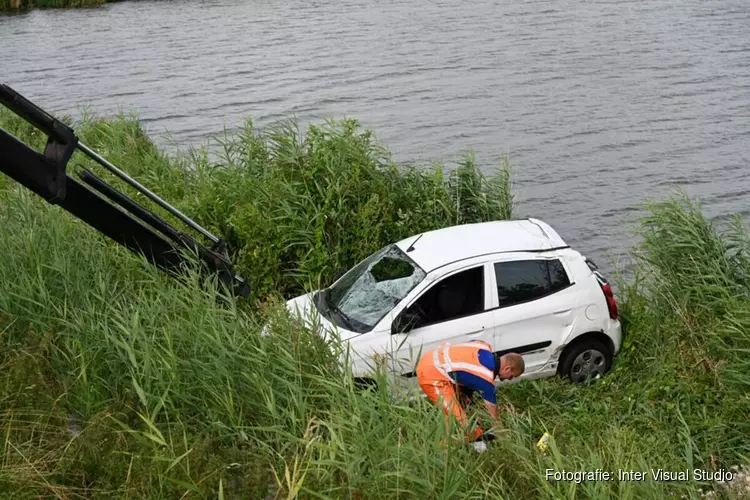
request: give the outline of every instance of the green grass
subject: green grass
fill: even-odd
[[[748,400],[750,328],[748,234],[737,220],[723,228],[710,226],[695,203],[678,196],[648,206],[634,251],[635,277],[617,287],[628,338],[611,374],[593,386],[575,386],[556,379],[521,382],[500,392],[508,432],[482,456],[458,446],[445,453],[438,444],[444,433],[442,415],[428,403],[394,401],[386,387],[367,392],[356,391],[336,355],[319,338],[284,315],[277,300],[329,282],[333,274],[388,242],[421,231],[457,223],[512,217],[513,198],[507,161],[488,177],[481,175],[471,155],[450,169],[437,165],[424,169],[395,165],[373,136],[350,120],[311,126],[303,135],[290,121],[261,133],[248,122],[240,133],[220,139],[214,161],[205,147],[170,157],[154,146],[132,116],[102,120],[89,116],[75,126],[86,143],[227,240],[242,272],[251,279],[254,293],[247,305],[217,300],[218,291],[202,285],[193,273],[180,282],[169,278],[59,209],[0,177],[0,340],[4,346],[0,355],[0,491],[10,498],[325,498],[640,498],[698,497],[698,489],[713,486],[688,482],[622,481],[580,483],[546,481],[545,469],[577,471],[720,468],[748,462]],[[40,138],[8,114],[0,114],[0,125],[41,147]],[[542,455],[533,446],[546,429],[553,434],[550,454]],[[269,316],[277,319],[268,338],[257,334]],[[89,165],[82,157],[71,163]]]

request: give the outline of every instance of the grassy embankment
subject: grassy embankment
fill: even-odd
[[[508,168],[484,180],[469,157],[454,174],[398,167],[351,122],[309,129],[304,139],[290,126],[262,136],[249,123],[243,132],[223,142],[221,165],[211,164],[204,149],[178,159],[159,153],[131,118],[102,121],[88,119],[77,129],[87,143],[214,231],[229,237],[241,270],[257,292],[249,306],[218,301],[214,290],[168,278],[66,214],[0,177],[0,329],[3,347],[0,357],[0,490],[10,497],[163,498],[270,498],[485,498],[664,498],[673,493],[695,497],[701,485],[694,482],[619,481],[574,483],[546,481],[545,470],[713,469],[747,462],[750,365],[745,354],[750,346],[750,240],[738,224],[721,233],[703,218],[698,207],[677,198],[653,205],[642,225],[636,280],[619,285],[621,310],[629,331],[623,353],[608,378],[588,388],[553,380],[518,383],[502,393],[509,433],[480,457],[463,448],[441,452],[442,415],[426,403],[394,404],[386,391],[356,393],[343,368],[315,336],[283,318],[272,298],[327,283],[333,274],[390,241],[431,228],[513,215]],[[554,435],[551,454],[541,456],[533,445],[545,429]],[[0,124],[39,144],[31,130],[2,114]],[[280,318],[270,337],[257,336],[266,314]]]

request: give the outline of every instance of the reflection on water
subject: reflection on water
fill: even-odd
[[[596,259],[606,271],[616,250],[630,247],[629,225],[637,214],[632,205],[681,185],[704,198],[710,216],[746,210],[749,179],[742,173],[750,155],[750,7],[745,0],[686,1],[558,0],[498,1],[478,0],[468,4],[454,0],[408,2],[351,0],[328,2],[292,0],[190,2],[185,0],[125,2],[94,9],[46,11],[0,16],[0,78],[42,105],[73,114],[84,104],[102,113],[123,109],[138,112],[154,135],[169,131],[177,140],[197,143],[250,115],[259,126],[292,114],[304,123],[327,116],[354,117],[372,128],[399,160],[454,160],[464,149],[475,149],[479,162],[491,169],[505,152],[511,155],[518,192],[519,216],[532,215],[551,223],[569,242]]]

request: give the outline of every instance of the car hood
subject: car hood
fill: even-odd
[[[336,332],[341,340],[347,340],[360,334],[343,328],[331,322],[321,314],[319,312],[313,301],[313,297],[319,291],[315,291],[294,298],[286,302],[286,306],[290,313],[300,318],[306,327],[316,330],[327,341],[332,331]]]

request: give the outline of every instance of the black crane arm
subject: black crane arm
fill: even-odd
[[[46,200],[49,204],[59,206],[123,246],[145,257],[154,265],[172,274],[178,274],[188,262],[186,250],[198,256],[210,273],[214,274],[238,296],[245,297],[249,296],[249,286],[246,280],[235,272],[226,251],[224,242],[190,219],[85,145],[80,142],[73,129],[52,116],[5,84],[0,84],[0,103],[47,135],[47,142],[43,153],[39,153],[0,127],[0,171]],[[192,236],[180,231],[88,170],[82,169],[79,182],[66,171],[68,162],[76,149],[82,152],[213,241],[211,249],[199,243]]]

